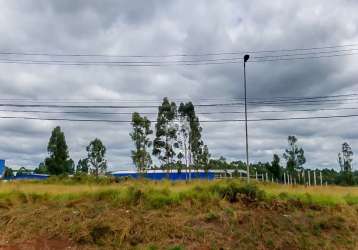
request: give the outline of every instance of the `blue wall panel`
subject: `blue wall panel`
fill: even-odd
[[[5,171],[5,160],[0,159],[0,177],[1,179],[4,175]]]
[[[123,177],[127,177],[136,178],[142,177],[153,180],[161,180],[165,179],[174,180],[188,180],[189,178],[189,173],[170,173],[158,172],[156,173],[147,173],[143,174],[133,173],[115,173],[112,175],[119,178]],[[215,174],[210,172],[206,173],[200,172],[192,172],[191,175],[191,179],[207,179],[211,180],[215,178]]]
[[[12,179],[17,180],[43,180],[49,178],[49,175],[31,174],[20,174],[22,175],[17,175],[12,178]]]

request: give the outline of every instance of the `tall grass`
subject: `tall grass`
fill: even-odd
[[[55,201],[60,202],[90,199],[106,201],[114,205],[129,205],[144,206],[154,209],[177,204],[188,200],[200,203],[216,201],[223,199],[231,202],[264,200],[269,202],[273,200],[292,201],[299,201],[305,204],[328,205],[353,205],[358,204],[358,188],[340,187],[331,186],[325,187],[304,187],[300,186],[292,187],[280,185],[266,184],[254,184],[248,185],[237,180],[195,181],[189,183],[183,182],[174,182],[166,181],[156,182],[145,180],[130,180],[117,183],[111,181],[106,184],[101,179],[101,183],[96,183],[91,180],[87,182],[73,183],[67,180],[63,184],[60,179],[46,182],[20,181],[4,183],[0,183],[0,202],[26,202]]]

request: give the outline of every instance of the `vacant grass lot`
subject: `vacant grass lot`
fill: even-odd
[[[329,186],[318,187],[288,186],[269,184],[248,185],[236,180],[177,182],[153,182],[146,180],[113,182],[105,179],[98,180],[88,179],[73,180],[69,179],[55,179],[42,182],[4,182],[0,184],[0,249],[41,249],[47,246],[51,249],[65,249],[69,246],[73,249],[358,249],[358,188]]]

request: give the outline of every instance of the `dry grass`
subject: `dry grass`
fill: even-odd
[[[27,194],[52,195],[75,195],[88,194],[109,191],[122,191],[131,186],[144,190],[149,189],[166,189],[173,193],[184,193],[196,187],[207,188],[225,183],[223,180],[212,181],[199,180],[188,183],[184,182],[175,182],[165,181],[155,182],[144,180],[140,181],[131,180],[118,183],[114,183],[105,185],[101,185],[93,183],[87,184],[65,185],[57,183],[55,184],[44,184],[40,182],[17,181],[15,182],[4,182],[0,183],[0,197],[13,192],[19,192]],[[286,200],[289,199],[300,199],[304,201],[310,198],[310,202],[316,202],[323,205],[336,204],[350,204],[358,204],[358,187],[323,186],[313,186],[307,187],[300,185],[294,186],[271,184],[256,183],[266,193],[269,198]],[[241,183],[238,180],[233,182]]]
[[[242,249],[356,249],[358,245],[358,202],[346,202],[358,200],[358,189],[345,187],[292,187],[268,184],[258,184],[259,189],[236,181],[194,181],[190,183],[180,182],[154,182],[142,181],[125,181],[114,184],[102,185],[93,183],[68,185],[57,183],[16,182],[0,184],[0,249],[4,246],[14,249],[40,249],[45,245],[56,244],[64,248],[68,246],[79,249]]]

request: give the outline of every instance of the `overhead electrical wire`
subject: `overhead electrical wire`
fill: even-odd
[[[75,61],[66,59],[56,60],[52,59],[42,60],[27,58],[29,56],[41,56],[56,57],[61,56],[65,58],[74,56],[79,57],[86,57],[95,56],[95,54],[67,54],[45,53],[28,53],[6,52],[2,51],[0,55],[15,56],[25,56],[25,58],[20,59],[4,58],[0,58],[0,63],[7,64],[29,64],[52,65],[85,66],[109,66],[132,67],[150,67],[173,66],[192,66],[224,64],[229,64],[242,63],[243,61],[242,57],[216,58],[204,58],[185,60],[175,60],[169,61],[165,60],[137,61],[128,60],[122,61],[94,60],[85,60]],[[310,51],[303,53],[277,54],[258,56],[253,56],[249,63],[264,62],[295,60],[336,57],[356,55],[358,48],[327,50],[327,49],[358,46],[358,44],[350,45],[342,45],[321,47],[296,49],[257,51],[245,52],[248,53],[275,53],[282,52],[305,51]],[[233,55],[238,55],[238,52],[226,52],[224,53],[206,53],[200,55],[204,56]],[[150,58],[149,56],[132,55],[134,56],[125,56],[131,58],[139,57]],[[183,54],[184,55],[189,56],[189,54]],[[98,55],[95,57],[99,57],[102,55]],[[111,57],[119,57],[118,55]],[[324,50],[325,51],[318,51],[316,50]],[[166,56],[171,58],[171,55]],[[193,54],[196,56],[200,54]]]
[[[100,66],[123,67],[157,67],[180,66],[201,66],[210,65],[233,64],[242,63],[241,57],[240,59],[214,62],[210,61],[201,62],[195,63],[165,63],[165,62],[153,64],[149,63],[141,62],[126,63],[104,62],[59,62],[48,60],[50,61],[26,60],[16,60],[0,59],[0,64],[17,64],[42,65],[75,66]],[[271,62],[280,61],[290,61],[310,59],[328,58],[358,55],[358,53],[345,53],[343,54],[339,54],[316,56],[294,57],[267,59],[251,60],[247,62],[249,63]]]
[[[230,55],[234,55],[248,53],[252,54],[267,53],[287,52],[298,51],[322,50],[325,49],[333,49],[349,47],[354,47],[358,46],[358,42],[353,44],[337,45],[324,46],[320,47],[298,48],[284,49],[262,50],[245,50],[230,52],[216,52],[194,53],[168,54],[164,55],[121,55],[109,54],[73,53],[59,53],[37,52],[27,52],[5,51],[0,51],[0,55],[5,55],[28,56],[35,56],[58,57],[108,57],[113,58],[117,57],[122,58],[155,58],[178,57],[196,57],[209,56]]]
[[[104,103],[113,102],[128,102],[152,103],[156,103],[160,104],[164,98],[158,99],[123,99],[109,98],[105,99],[95,98],[88,99],[70,98],[0,98],[0,102],[3,101],[29,102],[41,102],[48,103],[46,102],[57,103],[81,103],[100,102]],[[352,93],[348,94],[325,95],[317,96],[274,96],[269,98],[265,97],[248,97],[247,100],[250,101],[273,101],[280,100],[284,101],[293,100],[305,100],[326,99],[346,97],[358,97],[358,93]],[[179,102],[182,101],[202,102],[223,100],[228,101],[235,101],[244,100],[244,98],[232,97],[201,98],[199,99],[187,97],[181,98],[169,98],[170,100]]]
[[[114,120],[100,119],[102,120],[96,119],[79,119],[57,118],[48,118],[34,117],[12,116],[0,116],[0,119],[19,119],[30,120],[53,121],[60,121],[83,122],[93,122],[116,123],[131,123],[131,121],[129,120]],[[352,114],[348,115],[344,115],[316,116],[300,117],[278,118],[266,118],[252,119],[248,119],[247,121],[251,122],[270,121],[276,121],[299,120],[304,120],[321,119],[344,118],[358,117],[358,114]],[[222,119],[218,120],[201,120],[200,123],[211,123],[232,122],[244,122],[245,120],[243,119]],[[157,121],[150,121],[154,123]]]
[[[290,103],[303,102],[326,102],[345,101],[358,100],[358,93],[353,93],[351,94],[342,94],[336,95],[296,97],[276,97],[266,98],[250,97],[247,99],[250,104]],[[155,103],[159,105],[163,100],[136,99],[129,100],[119,99],[56,99],[58,98],[53,99],[47,98],[48,99],[12,98],[0,98],[0,103],[5,101],[10,102],[17,101],[15,102],[36,103],[93,103],[91,102],[100,103],[117,103],[133,103],[131,102],[140,103]],[[243,98],[238,98],[222,97],[223,98],[201,99],[195,99],[193,100],[189,98],[175,99],[171,99],[169,100],[183,102],[187,101],[191,101],[195,104],[200,106],[203,102],[206,103],[212,101],[235,101],[234,103],[220,103],[217,105],[238,104],[245,104],[237,101],[243,101]]]
[[[35,110],[8,110],[0,109],[0,112],[11,113],[27,113],[50,114],[77,114],[100,115],[132,115],[134,112],[107,112],[85,111],[57,111]],[[263,110],[249,111],[247,112],[253,114],[264,113],[279,113],[302,112],[307,112],[330,111],[339,111],[358,110],[358,107],[344,107],[340,108],[328,108],[310,109],[276,110]],[[216,114],[214,115],[225,114],[244,114],[244,111],[216,111],[214,112],[197,112],[196,115],[209,115]],[[142,115],[157,115],[157,112],[138,112]]]

